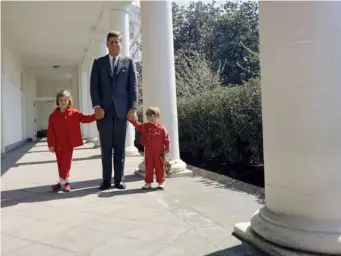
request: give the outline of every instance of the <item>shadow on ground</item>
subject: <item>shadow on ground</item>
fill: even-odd
[[[48,149],[43,150],[43,149],[41,150],[37,150],[26,152],[25,154],[41,153],[48,152]],[[89,148],[74,148],[74,150],[92,150],[95,148],[91,147],[87,147]]]
[[[255,196],[257,202],[261,204],[265,204],[264,197],[265,199],[264,188],[259,187],[240,181],[224,175],[216,173],[196,167],[188,165],[188,168],[193,171],[194,176],[198,178],[196,182],[201,183],[206,186],[210,186],[216,188],[222,188],[227,189],[232,191],[236,191],[248,194]]]
[[[18,148],[6,153],[3,156],[2,154],[1,169],[1,176],[5,174],[11,167],[15,166],[15,165],[19,159],[29,152],[32,148],[37,146],[37,142],[29,142],[24,145]]]
[[[18,162],[23,156],[27,154],[40,153],[48,152],[48,150],[46,144],[42,145],[38,143],[41,141],[36,141],[38,142],[29,142],[20,147],[8,152],[2,156],[1,172],[1,176],[5,174],[10,168],[15,167],[30,165],[45,164],[54,163],[57,161],[55,160],[42,161],[26,162],[18,163]],[[102,157],[99,155],[93,155],[93,156],[82,158],[73,158],[73,161],[80,161],[96,159],[100,159]],[[87,150],[92,149],[94,148],[76,148],[73,150]],[[35,148],[41,148],[43,147],[46,149],[32,150]]]
[[[253,248],[247,244],[243,243],[240,245],[228,248],[205,255],[206,256],[266,256],[265,254]]]
[[[56,163],[56,160],[49,160],[45,161],[40,161],[28,162],[16,163],[11,166],[12,167],[16,167],[28,165],[48,164],[52,163]],[[90,160],[95,159],[100,159],[101,157],[101,155],[94,155],[92,156],[80,158],[73,158],[72,160],[73,162],[82,161]]]
[[[134,189],[118,190],[114,189],[103,192],[99,191],[98,187],[101,182],[101,179],[95,179],[91,180],[81,181],[76,181],[72,183],[72,191],[68,193],[58,192],[60,193],[51,193],[51,185],[31,187],[20,189],[2,191],[1,196],[1,208],[13,206],[22,203],[32,203],[48,201],[65,199],[70,198],[78,198],[97,193],[99,197],[110,197],[118,195],[127,195],[141,193],[145,193],[145,191],[138,189]],[[133,174],[125,176],[125,183],[140,181],[141,179]]]

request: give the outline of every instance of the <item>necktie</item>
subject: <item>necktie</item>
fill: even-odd
[[[113,72],[113,77],[117,76],[116,75],[116,71],[117,67],[116,68],[115,58],[113,58],[113,64],[112,62]]]

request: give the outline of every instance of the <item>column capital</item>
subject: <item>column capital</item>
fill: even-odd
[[[94,41],[102,41],[106,42],[106,38],[107,34],[109,31],[103,32],[105,31],[93,31],[91,35]]]
[[[132,1],[116,1],[106,4],[104,4],[105,9],[109,10],[110,11],[119,11],[128,12],[128,7],[130,6]]]
[[[86,54],[84,57],[84,58],[81,64],[80,65],[80,70],[86,72],[87,72],[91,71],[92,65],[93,60],[96,58],[94,55]]]
[[[87,68],[86,68],[84,63],[80,65],[79,68],[79,72],[88,72]]]
[[[92,61],[96,58],[95,55],[91,54],[87,54],[85,57],[85,61]]]
[[[127,8],[113,8],[108,11],[110,12],[124,12],[128,14],[129,14],[129,10],[128,12]]]

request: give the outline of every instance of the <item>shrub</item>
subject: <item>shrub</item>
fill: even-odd
[[[143,152],[144,151],[144,147],[139,143],[140,139],[140,133],[136,128],[134,145],[140,152]],[[137,112],[138,120],[141,122],[143,122],[143,118],[144,112],[141,104],[138,108]]]
[[[248,165],[263,165],[262,130],[261,103],[260,81],[258,78],[249,80],[246,84],[240,86],[222,87],[220,83],[220,73],[212,71],[210,64],[204,56],[199,54],[192,54],[176,60],[177,66],[176,75],[178,108],[180,151],[182,153],[190,153],[194,158],[204,160],[213,160],[226,163]],[[135,138],[135,146],[142,151],[143,149],[139,143],[139,133],[137,130]],[[143,120],[144,113],[141,104],[138,111],[139,120]]]
[[[262,136],[261,99],[260,84],[259,79],[254,79],[242,86],[230,87],[222,87],[188,98],[178,100],[179,135],[180,143],[180,151],[189,153],[194,157],[198,159],[209,160],[214,160],[227,163],[249,165],[258,165],[263,163]]]
[[[204,54],[191,53],[193,54],[182,54],[176,58],[176,88],[177,98],[185,98],[192,97],[196,95],[199,95],[204,92],[212,90],[216,88],[221,87],[220,78],[220,69],[216,72],[212,71],[211,64],[207,59]]]

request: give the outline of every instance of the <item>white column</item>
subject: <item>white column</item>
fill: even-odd
[[[82,113],[83,112],[82,105],[82,69],[80,64],[78,67],[78,95],[79,109]],[[83,140],[85,138],[84,133],[84,126],[85,125],[81,124],[81,128],[82,136]]]
[[[87,92],[84,92],[84,99],[87,99],[85,103],[83,104],[87,104],[88,115],[94,112],[90,96],[90,76],[93,63],[94,59],[94,57],[90,56],[88,56],[86,60],[87,71],[86,80],[87,81],[86,86],[86,90],[82,90]],[[88,138],[88,142],[96,142],[97,140],[98,132],[96,122],[91,122],[93,123],[88,124],[88,134],[89,134]]]
[[[123,6],[119,9],[111,9],[109,12],[109,22],[110,30],[115,30],[120,32],[123,38],[122,42],[121,55],[125,57],[129,56],[130,39],[129,26],[129,14],[127,10],[128,5],[124,5],[122,2]],[[134,146],[135,134],[135,128],[128,122],[127,126],[126,139],[126,147],[125,152],[126,156],[134,155],[138,154],[138,149]]]
[[[0,87],[1,93],[1,97],[0,95],[1,101],[1,153],[5,153],[4,135],[5,128],[4,111],[5,107],[4,109],[4,86],[6,86],[4,82],[1,83],[1,89]],[[1,81],[4,81],[4,76],[1,72]],[[1,10],[1,6],[0,8]]]
[[[80,109],[82,113],[87,114],[89,113],[89,105],[88,101],[89,97],[89,92],[88,77],[88,73],[86,69],[82,66],[79,71],[80,71],[80,91],[79,89],[80,95]],[[89,124],[82,124],[82,126],[83,138],[87,139],[90,137],[89,134]]]
[[[341,148],[341,85],[340,81],[341,59],[341,2],[308,1],[302,2],[294,2],[260,1],[259,11],[260,17],[260,54],[262,77],[263,124],[264,147],[266,205],[251,218],[251,229],[248,223],[238,223],[235,228],[235,233],[272,255],[294,255],[295,249],[311,253],[341,255],[341,174],[340,170]],[[280,249],[276,244],[290,249]]]
[[[100,38],[95,41],[97,50],[97,58],[104,56],[108,54],[108,49],[106,43],[106,38],[104,37],[102,38]],[[97,140],[95,142],[94,147],[100,147],[100,138],[98,130],[97,131]]]
[[[161,121],[166,127],[169,133],[171,142],[170,147],[170,152],[172,163],[172,172],[175,177],[176,173],[181,174],[190,173],[186,168],[186,164],[180,159],[179,146],[177,108],[174,58],[173,36],[172,15],[171,1],[141,1],[142,56],[143,94],[143,107],[145,111],[150,106],[159,106],[161,113]],[[140,164],[139,168],[144,171],[144,164]]]

